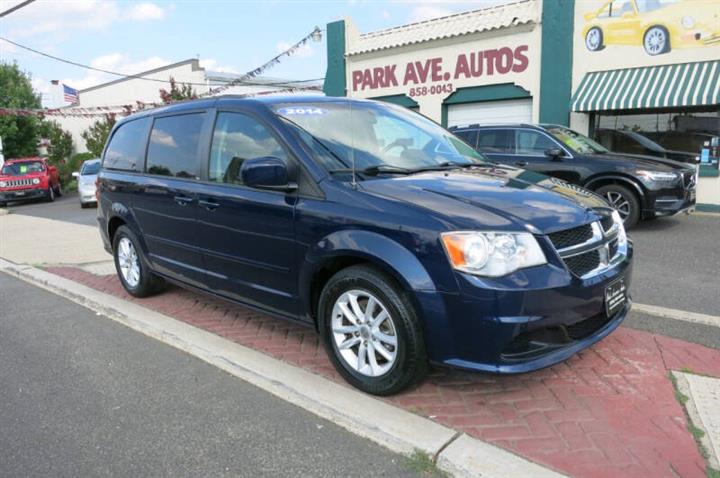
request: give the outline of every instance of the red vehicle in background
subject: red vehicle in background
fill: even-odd
[[[31,157],[6,160],[0,172],[0,207],[5,206],[8,202],[41,198],[50,201],[54,201],[56,197],[62,194],[57,167],[48,164],[44,158],[38,157]]]

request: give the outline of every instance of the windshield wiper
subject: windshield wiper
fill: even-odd
[[[410,174],[415,172],[415,170],[391,165],[377,165],[354,170],[355,173],[361,174],[369,176],[374,176],[385,173],[392,174]],[[344,174],[353,173],[354,169],[344,168],[342,169],[338,169],[330,170],[329,173],[334,174]]]
[[[431,165],[410,170],[413,173],[425,172],[430,171],[440,171],[454,169],[464,169],[474,167],[480,165],[473,163],[457,163],[446,161],[435,165]]]

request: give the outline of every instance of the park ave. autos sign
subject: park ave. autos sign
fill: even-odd
[[[351,76],[352,92],[359,92],[389,88],[406,87],[410,97],[449,93],[455,90],[454,82],[466,83],[471,79],[485,79],[495,83],[499,76],[515,73],[523,73],[528,67],[529,62],[527,54],[528,45],[521,45],[514,48],[506,47],[486,49],[478,51],[462,52],[453,57],[436,57],[410,61],[403,63],[389,63],[384,65],[366,68],[354,69]]]

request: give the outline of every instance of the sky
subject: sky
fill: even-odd
[[[210,70],[242,74],[261,65],[312,31],[315,26],[324,29],[327,23],[349,16],[362,33],[494,5],[506,0],[464,0],[445,1],[395,0],[275,1],[209,0],[141,1],[119,0],[39,0],[0,19],[0,36],[49,54],[96,67],[128,74],[136,73],[190,58],[199,58],[202,66]],[[0,40],[0,61],[17,62],[21,69],[31,74],[34,88],[48,100],[49,81],[56,79],[79,90],[116,78],[55,61],[20,49]],[[294,80],[324,78],[326,66],[325,38],[320,43],[313,42],[266,72],[266,76]],[[19,4],[22,0],[0,0],[0,12]]]

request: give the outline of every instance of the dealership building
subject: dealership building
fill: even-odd
[[[678,152],[675,156],[701,160],[698,188],[698,209],[720,210],[720,181],[717,163],[720,147],[720,2],[677,0],[525,0],[368,33],[359,32],[350,18],[327,24],[328,67],[324,87],[326,95],[378,99],[411,108],[447,127],[495,123],[549,123],[565,125],[596,138],[610,149],[648,155],[648,147]]]

